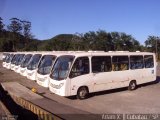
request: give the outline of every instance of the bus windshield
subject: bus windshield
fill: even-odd
[[[27,67],[28,63],[32,56],[32,54],[27,54],[24,58],[23,63],[22,61],[21,67],[23,68]]]
[[[27,67],[28,70],[35,70],[38,66],[39,61],[42,55],[40,54],[36,54],[31,58],[30,62]]]
[[[11,54],[7,54],[3,59],[3,62],[6,62],[10,55]]]
[[[74,56],[66,55],[67,56],[62,56],[57,59],[55,63],[52,71],[50,77],[55,80],[62,80],[66,78],[70,69],[72,63],[74,59]]]
[[[20,54],[16,63],[16,65],[20,65],[22,62],[24,55],[25,54]]]
[[[11,64],[15,64],[18,59],[19,55],[20,54],[16,54],[13,58],[11,62]]]
[[[13,54],[9,55],[9,56],[6,61],[8,63],[10,63],[14,56],[14,54]]]
[[[49,55],[44,55],[42,59],[38,69],[38,73],[44,75],[49,74],[53,63],[56,57],[57,56]]]

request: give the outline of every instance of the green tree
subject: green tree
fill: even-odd
[[[157,57],[159,60],[160,56],[159,58],[160,50],[160,37],[156,36],[148,36],[147,40],[145,42],[145,46],[149,52],[153,52],[157,53]]]
[[[11,21],[10,25],[7,26],[8,30],[13,33],[10,35],[12,36],[10,36],[13,41],[13,51],[16,51],[17,50],[17,46],[16,43],[19,42],[21,30],[22,30],[22,26],[20,20],[17,18],[11,18],[10,21]]]
[[[95,50],[96,46],[95,48],[96,41],[97,37],[96,39],[97,36],[95,32],[94,31],[90,31],[86,33],[83,35],[83,45],[86,51],[87,50]]]
[[[96,48],[97,50],[110,51],[112,48],[112,39],[110,38],[110,34],[103,30],[100,30],[96,32],[97,37],[95,38],[97,38],[96,41]]]
[[[112,32],[110,33],[111,35],[111,40],[112,38],[111,42],[112,40],[113,50],[116,51],[121,51],[122,49],[121,45],[122,46],[123,45],[121,37],[119,32]]]
[[[78,33],[76,32],[72,37],[72,39],[70,45],[71,50],[83,50],[83,34]]]
[[[5,26],[3,22],[1,21],[3,20],[0,16],[0,32],[1,34],[4,29],[4,25]]]
[[[30,42],[28,41],[33,38],[32,34],[31,33],[31,22],[23,20],[22,22],[21,20],[22,25],[22,29],[23,29],[22,33],[24,37],[24,41],[22,42],[24,42],[24,46],[28,46],[26,45]]]
[[[3,20],[0,16],[0,35],[1,39],[4,35],[3,34],[4,30],[4,26],[5,26],[2,21]]]

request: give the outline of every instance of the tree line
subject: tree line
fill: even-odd
[[[158,36],[148,36],[147,40],[145,41],[144,45],[141,45],[138,40],[137,40],[131,35],[127,34],[123,32],[106,32],[105,30],[91,31],[87,32],[83,34],[78,33],[72,34],[61,34],[57,35],[51,39],[43,40],[34,39],[34,37],[31,32],[31,21],[21,20],[17,18],[12,18],[10,19],[10,23],[9,25],[5,25],[2,18],[0,16],[0,51],[34,51],[38,50],[39,51],[43,50],[44,51],[61,50],[65,51],[70,50],[86,50],[84,51],[92,50],[113,51],[144,51],[153,52],[157,53],[159,59],[160,47],[160,37]]]
[[[25,46],[29,43],[32,38],[33,40],[33,35],[31,33],[31,23],[30,21],[22,20],[21,20],[17,18],[12,18],[10,19],[10,23],[9,25],[5,25],[3,22],[3,20],[0,16],[0,51],[12,51],[23,50]]]

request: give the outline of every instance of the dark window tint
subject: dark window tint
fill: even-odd
[[[10,54],[4,54],[3,62],[7,62],[5,61],[9,58]]]
[[[16,64],[16,63],[18,60],[20,54],[16,54],[13,59],[12,58],[11,64]]]
[[[71,66],[74,59],[74,56],[66,55],[62,56],[58,57],[58,58],[55,63],[51,72],[50,77],[54,79],[55,80],[63,80],[67,78],[68,74],[69,71]]]
[[[22,68],[28,67],[26,66],[28,65],[30,58],[31,60],[32,54],[27,54],[24,59],[24,60],[21,65]]]
[[[51,55],[44,55],[42,58],[42,59],[39,65],[37,73],[38,72],[40,74],[47,75],[45,74],[49,74],[54,60],[55,60],[55,56]]]
[[[7,58],[6,62],[9,63],[11,62],[15,55],[13,54],[12,54]]]
[[[9,54],[4,57],[6,58],[3,58],[3,62],[7,62],[5,61],[9,58],[10,54]]]
[[[87,57],[81,57],[77,58],[73,66],[69,77],[71,78],[86,74],[90,73],[89,72],[89,58]]]
[[[129,68],[129,63],[128,56],[113,56],[112,59],[112,70],[115,71],[119,71],[128,70]]]
[[[143,56],[130,56],[130,69],[140,69],[144,68],[143,60]]]
[[[32,70],[36,69],[38,67],[39,61],[40,60],[42,55],[40,54],[35,54],[31,59],[29,65],[28,63],[27,69]]]
[[[16,65],[20,65],[21,64],[24,57],[24,54],[20,54],[16,63]]]
[[[153,56],[151,55],[145,55],[144,58],[145,68],[153,68],[154,66]]]
[[[93,73],[102,72],[107,72],[111,71],[112,67],[111,66],[111,57],[109,56],[96,56],[92,57],[92,61],[91,59],[92,63],[92,71]]]

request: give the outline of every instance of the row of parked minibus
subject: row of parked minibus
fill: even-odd
[[[61,55],[64,55],[65,52],[66,56],[69,52],[62,51],[58,51],[54,52],[55,51],[47,52],[39,52],[35,51],[33,52],[16,52],[4,53],[3,56],[3,64],[2,62],[4,68],[10,69],[23,76],[25,76],[29,79],[35,81],[40,85],[44,87],[49,87],[49,82],[48,78],[49,76],[54,63],[57,57]]]
[[[77,95],[78,99],[83,99],[87,97],[89,93],[118,88],[123,87],[127,87],[131,90],[134,90],[138,84],[140,84],[156,80],[156,58],[154,53],[144,52],[131,52],[121,51],[115,52],[91,51],[85,52],[87,51],[49,51],[51,52],[45,51],[47,52],[12,52],[3,54],[3,67],[10,69],[18,73],[23,76],[26,76],[28,79],[36,81],[38,84],[44,87],[49,88],[50,91],[61,96],[68,96]]]
[[[63,88],[64,83],[58,83],[57,81],[63,80],[66,77],[72,62],[73,61],[70,61],[74,59],[73,55],[71,58],[70,54],[84,53],[83,52],[85,51],[44,51],[42,52],[35,51],[31,52],[4,52],[3,55],[3,61],[2,66],[15,72],[21,74],[19,75],[25,76],[29,79],[35,81],[40,85],[49,89],[51,92],[56,93],[62,96],[71,96],[66,94],[66,92],[62,93],[61,92],[62,90],[55,91],[57,90],[55,89],[59,89],[62,87],[64,92],[65,88],[66,87]],[[66,57],[64,56],[69,56],[69,57],[62,60],[61,57]],[[52,76],[54,76],[58,79],[54,80],[53,80]],[[54,66],[54,64],[57,59],[58,61]],[[53,74],[53,68],[55,72]],[[52,67],[55,66],[55,68]],[[59,57],[59,61],[58,59]]]

